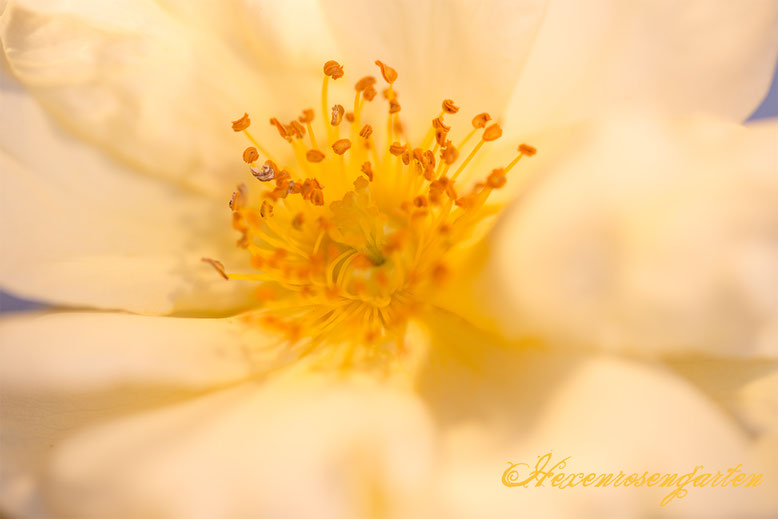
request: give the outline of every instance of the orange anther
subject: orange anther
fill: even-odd
[[[249,163],[256,161],[259,157],[259,153],[255,147],[247,147],[244,151],[242,157],[244,162]]]
[[[396,81],[398,75],[396,70],[379,60],[375,60],[375,64],[379,66],[381,71],[382,76],[387,83],[392,84]]]
[[[313,121],[315,116],[315,113],[313,109],[305,109],[302,111],[302,115],[297,119],[301,122],[304,123],[308,123]]]
[[[444,112],[450,114],[454,114],[458,112],[459,111],[459,107],[455,105],[453,100],[449,99],[445,99],[442,103],[442,108]]]
[[[390,153],[395,156],[399,156],[403,154],[406,150],[407,146],[395,141],[390,145],[389,150]]]
[[[343,77],[344,73],[343,68],[338,62],[333,60],[329,60],[324,64],[323,69],[324,74],[330,77],[335,80]]]
[[[401,109],[401,105],[395,100],[397,99],[391,99],[389,103],[389,113],[392,114],[399,112]]]
[[[376,79],[372,76],[365,76],[358,81],[355,85],[355,90],[360,92],[370,87],[376,83]]]
[[[359,135],[364,138],[367,139],[371,136],[373,131],[372,127],[368,124],[366,124],[360,131]]]
[[[304,126],[296,120],[292,120],[290,124],[291,130],[292,128],[291,134],[298,138],[302,138],[305,134],[306,131]]]
[[[314,205],[319,206],[323,206],[324,204],[324,199],[323,190],[319,189],[316,189],[312,192],[311,197],[311,201]]]
[[[332,106],[331,113],[331,119],[330,124],[333,126],[338,126],[341,122],[343,118],[345,111],[344,106],[337,104]]]
[[[532,156],[536,154],[537,150],[533,147],[529,145],[523,143],[519,145],[518,150],[521,153],[528,156]]]
[[[235,132],[239,132],[247,129],[250,125],[250,118],[246,112],[242,117],[235,121],[232,121],[232,128]]]
[[[444,124],[442,116],[436,118],[432,120],[432,124],[433,128],[437,130],[441,130],[445,132],[449,132],[451,128],[451,127]]]
[[[497,139],[502,136],[502,128],[496,123],[486,128],[481,138],[485,141],[493,141]]]
[[[457,159],[459,154],[457,148],[452,144],[447,145],[441,152],[441,159],[448,165],[453,164]]]
[[[270,122],[271,125],[274,125],[281,136],[282,137],[286,139],[288,138],[288,133],[286,129],[282,123],[276,118],[271,118],[269,122]]]
[[[488,176],[486,181],[486,185],[493,189],[497,189],[503,187],[506,183],[507,180],[503,169],[494,169]]]
[[[376,96],[377,94],[377,90],[371,85],[364,90],[362,94],[364,98],[368,101],[372,101]]]
[[[351,141],[348,139],[340,139],[332,144],[332,148],[335,153],[339,155],[343,155],[351,146]]]
[[[262,218],[269,217],[273,215],[273,205],[266,201],[263,201],[261,206],[260,209],[260,214]]]
[[[472,124],[474,128],[483,128],[486,126],[487,122],[491,120],[490,115],[485,112],[477,115],[472,119]]]
[[[311,149],[306,152],[306,158],[309,162],[316,163],[321,162],[325,158],[325,154],[321,151],[316,149]]]

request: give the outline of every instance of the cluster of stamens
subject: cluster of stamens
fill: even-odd
[[[507,174],[523,156],[532,156],[536,149],[521,143],[514,161],[474,182],[468,166],[482,147],[502,136],[502,130],[486,112],[475,115],[469,133],[456,145],[448,138],[451,128],[444,119],[460,111],[452,100],[446,99],[423,140],[414,147],[405,133],[399,115],[402,109],[394,84],[399,74],[382,61],[375,61],[387,86],[381,91],[388,104],[385,134],[379,147],[373,126],[363,122],[363,109],[379,95],[376,77],[366,76],[356,81],[353,109],[348,111],[340,104],[329,105],[329,83],[344,76],[343,67],[333,60],[324,64],[320,122],[314,129],[315,110],[306,108],[298,118],[286,124],[273,117],[269,122],[289,145],[294,159],[283,166],[249,131],[251,122],[247,113],[231,124],[234,131],[244,133],[251,143],[242,153],[256,182],[241,185],[229,201],[233,228],[241,234],[236,244],[250,254],[251,274],[227,273],[219,261],[206,259],[224,278],[260,282],[256,292],[262,306],[260,322],[285,334],[291,344],[306,342],[312,349],[325,338],[369,345],[392,343],[402,348],[401,342],[382,340],[401,336],[404,326],[426,296],[448,277],[447,253],[470,235],[474,227],[491,213],[483,207],[492,190],[504,187]],[[477,135],[477,141],[464,156],[463,150]]]

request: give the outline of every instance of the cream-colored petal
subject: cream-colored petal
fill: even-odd
[[[234,384],[266,369],[277,352],[275,337],[264,336],[260,330],[246,327],[236,319],[194,319],[138,316],[106,313],[57,313],[6,317],[0,321],[0,419],[3,440],[0,444],[3,469],[0,473],[0,507],[21,517],[43,517],[37,510],[41,472],[52,449],[66,436],[87,425],[192,398],[211,388]]]
[[[687,358],[670,361],[670,366],[704,391],[725,409],[754,436],[778,433],[778,359],[729,359]]]
[[[736,2],[697,0],[684,1],[660,0],[647,2],[552,0],[537,38],[516,85],[506,115],[507,130],[522,135],[549,127],[567,124],[605,112],[617,112],[624,106],[636,106],[670,115],[688,115],[705,111],[741,122],[757,107],[768,90],[778,51],[778,4],[773,0],[754,0],[745,8]]]
[[[778,355],[778,233],[778,177],[775,172],[778,124],[747,128],[708,119],[670,120],[625,116],[590,126],[582,126],[559,137],[561,153],[538,158],[543,169],[525,194],[505,214],[494,233],[479,292],[487,301],[486,309],[511,336],[538,335],[562,345],[646,354],[698,353],[731,356]]]
[[[548,481],[543,488],[507,488],[500,483],[509,462],[535,465],[539,457],[551,451],[554,463],[570,456],[563,473],[611,473],[687,473],[702,464],[706,472],[742,465],[743,472],[767,472],[774,468],[775,450],[748,434],[701,391],[660,364],[651,364],[594,355],[551,352],[529,347],[518,350],[484,333],[478,332],[454,318],[440,318],[431,327],[432,343],[436,346],[420,376],[418,390],[440,424],[442,452],[435,497],[438,517],[511,517],[518,510],[526,517],[728,517],[743,516],[768,517],[776,511],[774,500],[775,482],[766,480],[757,488],[690,488],[686,497],[661,508],[658,503],[675,488],[553,488]],[[527,478],[527,467],[517,468]]]
[[[249,363],[258,363],[252,351],[276,342],[276,337],[263,335],[261,330],[243,324],[239,317],[215,319],[181,318],[143,316],[115,313],[63,312],[59,313],[36,313],[7,317],[0,321],[0,335],[2,339],[0,370],[3,387],[16,392],[80,392],[139,385],[165,385],[189,387],[203,387],[239,380],[249,375]]]
[[[266,105],[270,97],[262,75],[246,67],[215,36],[192,29],[150,1],[82,2],[13,0],[7,5],[0,24],[0,37],[5,55],[15,76],[21,80],[56,118],[76,133],[105,148],[130,164],[169,179],[202,189],[224,189],[245,171],[240,161],[240,152],[248,143],[230,129],[230,122],[245,112]],[[257,135],[268,135],[269,124],[255,125]]]
[[[442,99],[451,98],[462,108],[456,119],[469,126],[470,120],[477,113],[488,111],[495,117],[500,116],[531,48],[546,7],[545,0],[478,2],[463,0],[444,2],[422,2],[407,0],[368,3],[348,0],[323,0],[324,9],[341,50],[347,73],[352,75],[346,80],[351,84],[364,75],[374,75],[383,84],[378,68],[373,63],[377,58],[397,69],[399,78],[395,86],[403,109],[400,115],[409,124],[413,135],[426,131],[430,121],[440,113]]]
[[[111,422],[73,437],[54,453],[42,491],[51,510],[63,516],[132,518],[285,517],[337,518],[379,516],[411,517],[409,506],[419,500],[430,477],[432,439],[430,424],[417,400],[367,380],[333,382],[311,376],[271,382],[263,387],[248,385],[178,405]]]
[[[5,246],[0,259],[0,280],[4,288],[24,297],[56,303],[104,308],[120,308],[143,313],[163,313],[175,310],[217,312],[237,308],[248,303],[250,286],[226,282],[200,259],[204,256],[220,258],[230,267],[246,261],[233,244],[238,234],[231,230],[227,191],[218,200],[186,192],[149,178],[143,178],[59,129],[45,115],[34,100],[15,82],[5,76],[0,83],[0,111],[22,124],[0,126],[0,171],[2,187],[0,191],[0,235]]]
[[[302,92],[299,88],[306,79],[315,78],[316,83],[320,83],[323,62],[338,56],[324,8],[318,0],[297,0],[290,2],[278,2],[271,0],[227,0],[216,3],[208,0],[156,0],[160,6],[198,31],[214,34],[249,66],[266,72],[263,77],[274,87],[284,87],[278,93],[293,91],[297,93]],[[308,91],[308,98],[316,93]]]

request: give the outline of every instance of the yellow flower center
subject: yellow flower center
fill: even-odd
[[[363,121],[363,107],[377,97],[377,80],[369,75],[356,82],[353,106],[350,111],[328,99],[329,83],[344,76],[343,67],[333,60],[324,65],[320,120],[315,124],[315,111],[306,108],[298,119],[287,124],[269,119],[294,153],[294,162],[282,164],[249,133],[250,120],[247,114],[233,123],[233,130],[244,133],[253,144],[242,153],[253,177],[252,188],[241,185],[230,200],[234,228],[242,234],[236,244],[249,253],[253,273],[226,273],[220,262],[205,258],[227,279],[259,282],[256,292],[263,308],[259,322],[285,334],[291,343],[308,337],[312,348],[325,339],[366,345],[395,344],[399,349],[407,320],[424,305],[431,292],[452,275],[447,264],[451,251],[472,235],[473,228],[494,212],[484,205],[492,191],[505,185],[507,174],[523,156],[535,154],[534,148],[521,144],[515,159],[503,168],[493,170],[479,182],[473,182],[467,166],[482,147],[502,136],[502,129],[484,112],[472,118],[472,130],[456,145],[448,139],[450,128],[443,119],[459,110],[452,100],[444,100],[440,113],[421,142],[410,143],[400,119],[401,106],[394,85],[398,72],[377,60],[386,87],[382,93],[389,106],[382,137],[377,142],[373,126]],[[458,182],[470,181],[467,193],[460,192]]]

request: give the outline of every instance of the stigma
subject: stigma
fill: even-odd
[[[231,123],[233,130],[249,140],[241,155],[247,166],[247,180],[229,198],[233,229],[238,233],[237,246],[247,252],[246,272],[230,272],[217,260],[205,259],[225,279],[256,283],[257,312],[251,313],[256,322],[277,332],[292,345],[301,344],[300,355],[334,342],[350,344],[349,354],[402,351],[402,339],[407,322],[423,309],[431,294],[455,274],[450,263],[452,252],[471,238],[478,225],[495,212],[486,203],[493,191],[505,187],[509,173],[522,157],[535,155],[534,147],[521,143],[512,162],[482,171],[473,169],[474,158],[502,136],[502,128],[485,112],[466,119],[467,133],[455,144],[449,137],[455,116],[461,110],[452,99],[443,99],[436,117],[429,119],[427,134],[415,143],[406,134],[401,101],[395,86],[400,74],[383,61],[376,61],[378,78],[364,75],[354,82],[352,103],[341,104],[330,98],[330,82],[346,82],[345,68],[333,59],[324,64],[320,111],[305,107],[297,118],[286,123],[272,116],[264,120],[274,128],[279,140],[262,144],[250,132],[252,121],[247,113]],[[383,117],[367,117],[369,104],[371,114],[384,112]]]

